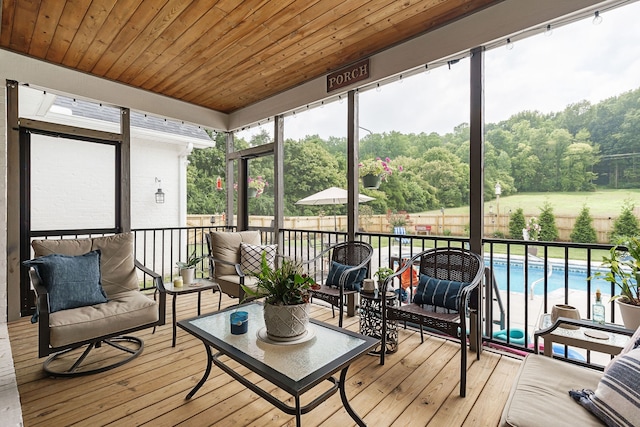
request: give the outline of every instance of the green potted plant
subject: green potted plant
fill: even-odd
[[[610,256],[603,256],[603,260],[602,267],[610,269],[606,272],[598,272],[594,275],[618,286],[620,290],[619,295],[614,295],[611,299],[616,301],[620,309],[625,327],[632,329],[637,329],[640,325],[640,289],[639,285],[640,273],[640,239],[636,237],[632,237],[624,246],[627,250],[624,250],[618,245],[610,249]]]
[[[359,163],[359,173],[365,188],[378,188],[381,182],[386,180],[388,176],[392,175],[393,171],[391,167],[391,161],[388,157],[383,161],[379,156],[375,159],[367,159]],[[402,167],[398,167],[398,170],[402,171]]]
[[[391,268],[387,267],[379,267],[374,276],[377,277],[378,281],[378,288],[381,289],[381,285],[383,284],[387,277],[388,277],[394,273],[394,272]]]
[[[249,177],[248,182],[248,197],[252,198],[253,197],[258,197],[262,195],[265,189],[268,185],[268,182],[261,176],[256,177],[258,178],[253,178]]]
[[[177,261],[176,264],[179,270],[179,273],[183,280],[184,285],[190,285],[193,281],[195,277],[195,270],[197,266],[201,261],[207,257],[206,255],[197,256],[195,248],[192,254],[190,254],[185,262],[181,261]]]
[[[261,271],[253,275],[258,279],[254,287],[241,285],[247,296],[257,298],[265,297],[264,316],[266,331],[269,338],[280,341],[300,338],[306,333],[309,316],[308,306],[311,298],[311,289],[319,289],[313,278],[303,273],[301,264],[289,259],[284,259],[280,267],[270,267],[266,260],[266,253],[262,252]]]

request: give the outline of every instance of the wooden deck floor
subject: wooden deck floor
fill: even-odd
[[[44,377],[42,370],[43,359],[37,358],[37,327],[25,319],[8,324],[25,426],[107,425],[122,426],[288,426],[295,425],[295,420],[242,386],[215,366],[208,380],[192,400],[186,401],[185,396],[201,377],[206,364],[205,353],[201,342],[179,329],[177,347],[171,348],[170,310],[167,315],[167,324],[152,335],[151,330],[135,334],[145,340],[145,350],[138,358],[114,370],[86,377],[66,379]],[[347,395],[353,407],[369,426],[497,426],[520,360],[485,350],[479,362],[469,352],[467,398],[459,398],[459,348],[457,343],[430,335],[421,346],[419,333],[401,329],[399,351],[388,357],[384,366],[379,366],[377,357],[365,356],[355,362],[348,371]],[[341,405],[340,395],[336,394],[301,419],[304,426],[346,426],[355,424]],[[196,295],[192,294],[178,297],[178,320],[196,315]],[[337,325],[329,309],[312,304],[312,317]],[[284,399],[283,392],[238,365],[237,370]],[[203,313],[217,307],[217,298],[207,292],[203,294]],[[358,317],[346,318],[345,327],[358,332]],[[231,305],[235,301],[223,296],[223,306]]]

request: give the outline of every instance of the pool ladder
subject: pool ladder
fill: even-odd
[[[543,277],[533,282],[530,286],[530,300],[534,300],[534,290],[536,285],[541,282],[545,280],[545,279],[544,275]],[[553,272],[552,264],[547,260],[548,273],[546,277],[547,279],[551,277]],[[529,254],[527,254],[527,256],[533,258],[534,260],[538,260],[543,262],[545,261],[541,258],[535,255]],[[525,264],[523,264],[523,269],[525,268]]]
[[[500,294],[498,283],[494,274],[491,268],[485,266],[485,282],[491,282],[493,290],[492,295],[492,301],[498,303],[500,315],[500,320],[493,320],[493,324],[499,325],[500,329],[505,329],[505,317],[506,313]]]

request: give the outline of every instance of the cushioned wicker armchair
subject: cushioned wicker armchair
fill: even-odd
[[[357,241],[349,241],[334,245],[324,250],[314,258],[303,262],[306,270],[317,282],[322,285],[320,289],[312,291],[312,298],[317,298],[332,305],[333,316],[335,317],[334,307],[339,307],[339,325],[341,328],[345,301],[345,296],[348,300],[348,315],[353,316],[355,312],[355,296],[360,290],[364,279],[370,277],[370,262],[373,252],[372,246],[368,243]]]
[[[385,348],[387,320],[398,320],[419,325],[423,342],[423,327],[460,339],[461,347],[461,365],[460,396],[464,397],[466,392],[466,374],[467,364],[466,337],[467,325],[466,316],[469,311],[480,309],[478,287],[481,283],[484,273],[484,264],[480,256],[465,249],[449,248],[437,248],[427,250],[416,255],[407,262],[397,272],[386,279],[383,285],[385,291],[393,286],[394,278],[401,276],[404,271],[413,266],[419,266],[418,284],[412,284],[409,289],[416,289],[415,294],[410,296],[409,303],[396,306],[386,306],[383,315],[382,348]],[[478,360],[480,356],[480,312],[475,316],[470,316],[476,323],[469,326],[475,329],[471,336],[476,338],[475,347]],[[384,364],[385,351],[381,355],[380,363]]]
[[[105,237],[81,239],[47,240],[33,240],[32,245],[36,258],[25,263],[30,269],[31,280],[37,296],[37,303],[39,330],[39,357],[51,356],[44,362],[44,370],[54,376],[77,376],[106,371],[130,361],[141,353],[144,345],[142,339],[124,335],[143,329],[163,325],[165,321],[165,295],[161,277],[134,260],[133,233],[124,233]],[[136,267],[152,277],[156,286],[161,291],[158,303],[140,292]],[[116,350],[115,354],[89,357],[90,351],[103,347]]]

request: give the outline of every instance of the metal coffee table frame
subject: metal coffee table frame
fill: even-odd
[[[178,326],[198,338],[203,342],[207,356],[207,366],[201,380],[187,395],[186,399],[193,397],[206,381],[214,363],[233,378],[287,414],[296,416],[296,426],[301,426],[301,415],[309,412],[339,390],[343,405],[348,413],[359,426],[366,425],[350,406],[345,391],[345,383],[349,366],[356,360],[367,353],[379,343],[377,339],[365,336],[318,321],[310,319],[312,326],[318,328],[326,328],[326,333],[336,336],[342,335],[355,338],[359,343],[327,363],[312,370],[303,378],[295,380],[243,351],[230,343],[193,324],[194,321],[221,316],[228,319],[230,312],[237,309],[250,311],[249,323],[262,323],[262,304],[253,302],[237,307],[232,307],[216,313],[177,322]],[[224,355],[241,364],[294,397],[295,406],[291,406],[272,396],[266,391],[236,372],[219,358]],[[332,383],[331,387],[306,405],[302,406],[300,400],[301,395],[325,381]],[[318,334],[311,341],[324,339]],[[340,370],[339,380],[332,376]],[[221,333],[219,329],[212,333]],[[302,347],[308,343],[298,344]],[[213,353],[212,348],[218,351]],[[260,316],[255,315],[259,312]]]

